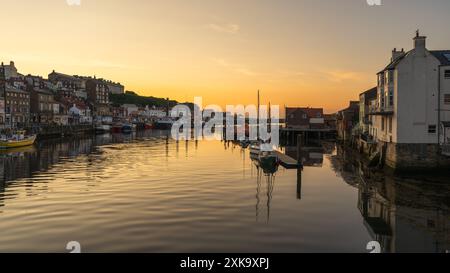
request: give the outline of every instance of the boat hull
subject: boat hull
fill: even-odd
[[[172,128],[173,123],[157,122],[154,124],[154,128],[160,130],[171,130]]]
[[[100,125],[98,126],[97,126],[95,130],[96,130],[97,133],[107,133],[111,131],[111,126],[109,125]]]
[[[6,149],[24,147],[33,145],[36,139],[36,136],[32,136],[23,140],[11,141],[0,141],[0,149]]]

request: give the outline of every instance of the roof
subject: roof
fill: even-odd
[[[305,108],[299,107],[295,108],[291,107],[286,107],[286,114],[287,116],[299,111],[306,113],[308,116],[309,117],[315,118],[319,116],[323,116],[323,108]]]
[[[29,92],[22,90],[10,85],[6,85],[6,90],[7,92],[11,92],[22,93],[29,94]]]
[[[53,95],[55,94],[51,91],[47,89],[35,88],[32,90],[34,91],[42,94]]]
[[[440,61],[441,65],[450,66],[450,50],[434,50],[429,52]],[[409,51],[391,62],[390,64],[381,71],[378,73],[386,72],[384,71],[390,70],[394,70],[403,59],[411,53],[411,51]]]
[[[69,79],[80,81],[80,79],[74,76],[61,73],[60,73],[53,71],[53,72],[49,74],[49,76],[52,75],[54,75],[66,78],[71,78]]]
[[[437,51],[430,51],[430,53],[438,59],[441,63],[441,65],[443,65],[450,66],[450,50],[439,50]]]
[[[397,66],[405,57],[409,55],[411,51],[408,52],[402,55],[391,61],[389,65],[385,67],[382,71],[378,72],[378,74],[389,70],[394,70]]]
[[[364,95],[366,101],[376,99],[377,97],[378,90],[377,87],[375,87],[362,93],[359,95]]]
[[[137,108],[138,106],[134,104],[123,104],[122,107],[127,108]]]

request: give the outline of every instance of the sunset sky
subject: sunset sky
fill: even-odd
[[[1,43],[0,60],[6,63],[13,59],[21,73],[47,76],[53,69],[67,74],[92,75],[118,81],[139,94],[173,98],[182,101],[193,101],[194,96],[203,96],[205,104],[255,104],[257,89],[262,91],[262,101],[281,105],[323,107],[330,113],[347,106],[349,100],[355,100],[360,92],[375,86],[377,72],[388,63],[393,47],[411,49],[415,30],[419,28],[422,34],[428,36],[428,49],[450,49],[450,0],[382,0],[383,7],[371,7],[363,0],[129,0],[82,0],[81,6],[68,6],[65,0],[0,0]]]

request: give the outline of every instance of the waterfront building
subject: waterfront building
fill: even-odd
[[[125,118],[124,113],[125,113],[124,109],[120,106],[112,106],[111,109],[112,114],[113,118],[114,119],[112,120],[117,122],[123,120]]]
[[[145,112],[145,116],[152,118],[163,118],[167,117],[167,113],[166,109],[159,109],[155,107],[150,108],[147,106],[146,105]]]
[[[77,97],[87,99],[86,86],[86,81],[84,78],[77,76],[73,76],[53,71],[48,76],[49,81],[53,83],[59,94],[65,97]]]
[[[322,108],[296,107],[295,108],[291,107],[286,107],[286,128],[291,129],[311,130],[312,129],[324,129],[325,125],[324,112]]]
[[[46,80],[41,77],[37,76],[28,75],[24,78],[27,85],[27,89],[30,94],[30,122],[37,124],[45,124],[47,125],[52,123],[54,114],[54,108],[58,107],[58,113],[59,111],[59,106],[54,106],[57,104],[54,98],[54,94],[51,88],[53,85],[50,81]]]
[[[359,122],[359,101],[351,101],[349,107],[338,112],[337,115],[337,135],[339,140],[346,142],[351,141],[353,136],[355,135],[354,130],[357,126]]]
[[[69,121],[68,110],[66,106],[62,103],[58,102],[54,102],[53,105],[53,123],[57,125],[69,125]]]
[[[112,115],[109,103],[110,103],[109,98],[109,88],[102,79],[98,79],[94,78],[88,78],[86,82],[86,87],[88,102],[92,105],[94,118],[98,122],[103,122],[108,123],[112,122]]]
[[[30,107],[31,115],[31,122],[37,124],[51,124],[53,121],[54,109],[57,107],[54,105],[58,105],[58,114],[59,112],[59,105],[54,99],[54,94],[49,89],[43,88],[34,88],[30,91],[31,95],[31,109]]]
[[[370,113],[370,109],[373,109],[373,106],[377,104],[376,103],[378,91],[377,87],[375,87],[371,89],[364,92],[360,94],[360,98],[359,111],[360,109],[359,118],[359,123],[362,135],[369,135],[369,133],[372,115],[371,117]]]
[[[139,107],[134,104],[124,104],[123,103],[122,108],[124,112],[124,116],[127,117],[131,116],[132,115],[137,115],[139,112]]]
[[[20,127],[24,126],[28,124],[30,119],[30,93],[25,90],[19,89],[9,84],[6,84],[5,89],[6,93],[5,108],[5,124],[9,126],[10,125],[13,127]]]
[[[69,123],[70,124],[92,124],[93,121],[92,118],[91,112],[88,106],[81,102],[74,102],[68,111]]]
[[[450,156],[450,50],[443,50],[435,51],[426,49],[426,37],[420,35],[418,31],[413,39],[414,47],[409,52],[393,50],[390,62],[383,70],[378,73],[378,96],[376,104],[370,114],[374,116],[371,130],[374,138],[385,151],[386,163],[393,168],[436,167],[447,166],[450,162],[444,155]]]
[[[336,114],[324,114],[324,116],[325,128],[333,130],[336,130],[337,124],[337,118]]]
[[[3,97],[0,97],[0,127],[4,127],[5,123],[5,101]]]

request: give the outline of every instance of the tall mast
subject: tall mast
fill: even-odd
[[[269,102],[268,116],[269,126],[271,125],[271,119],[272,121],[271,112],[271,102]]]
[[[259,132],[260,116],[260,90],[258,90],[258,101],[257,116],[257,137],[259,141]]]
[[[6,87],[6,73],[4,64],[2,61],[0,69],[0,84],[3,90],[4,104],[4,117],[5,129],[6,127],[6,116],[7,118],[6,109],[6,94],[7,96]]]
[[[257,121],[259,126],[260,114],[260,92],[258,89],[258,93],[257,97],[258,95],[257,99],[258,103],[257,112]]]

